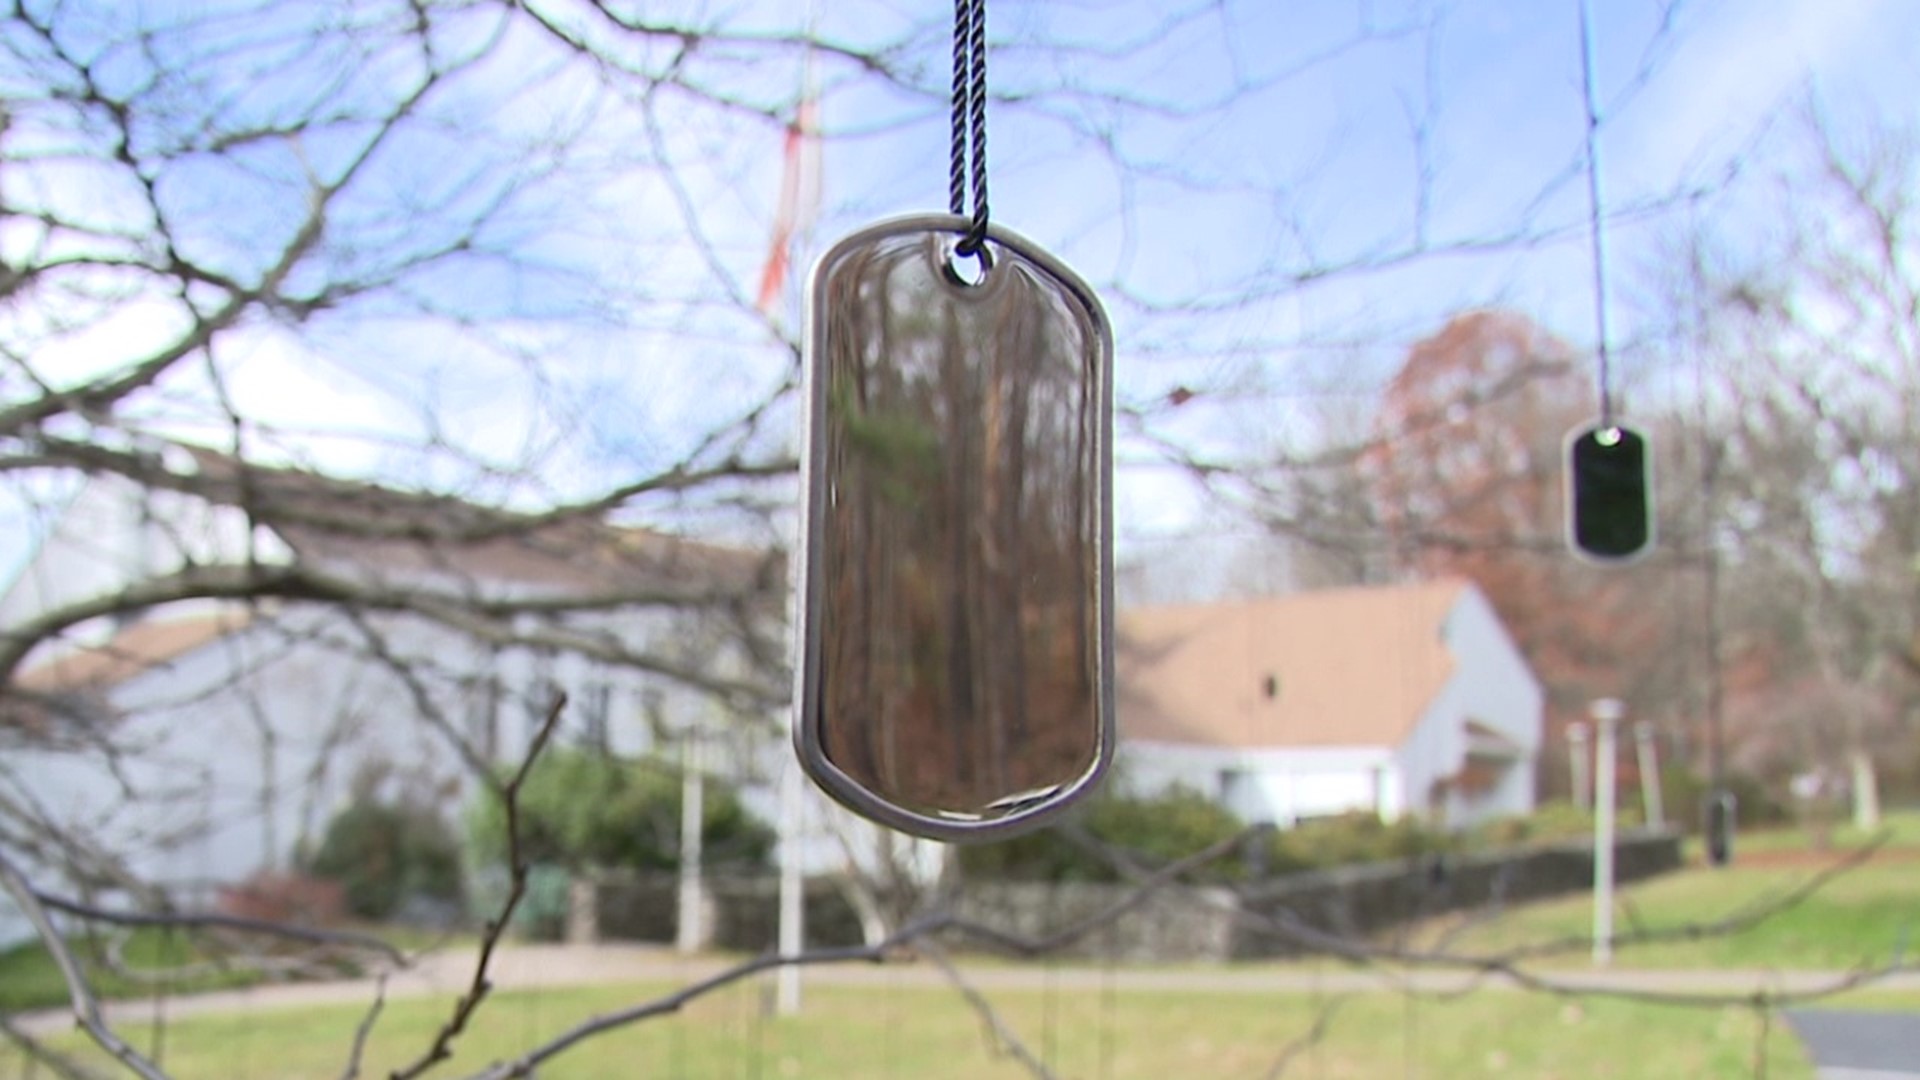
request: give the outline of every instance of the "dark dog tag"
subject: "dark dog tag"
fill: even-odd
[[[1650,548],[1654,532],[1649,451],[1644,436],[1614,423],[1580,428],[1569,438],[1567,482],[1568,487],[1569,541],[1576,552],[1590,560],[1613,563],[1634,559]]]

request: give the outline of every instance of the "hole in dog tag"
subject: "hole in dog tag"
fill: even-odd
[[[821,258],[808,285],[808,422],[796,744],[809,775],[836,799],[872,819],[921,836],[950,840],[1000,838],[1041,823],[1095,785],[1112,754],[1111,623],[1111,332],[1096,298],[1073,273],[1020,237],[995,228],[981,252],[957,256],[952,249],[969,225],[959,216],[927,215],[876,224],[839,242]]]

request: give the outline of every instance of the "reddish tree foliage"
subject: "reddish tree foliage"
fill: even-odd
[[[1552,791],[1565,776],[1557,748],[1567,723],[1584,716],[1589,700],[1600,695],[1624,698],[1640,717],[1652,717],[1674,704],[1670,650],[1675,608],[1659,596],[1672,583],[1657,561],[1625,569],[1591,567],[1574,558],[1563,543],[1563,449],[1566,433],[1592,415],[1591,392],[1571,347],[1515,313],[1476,311],[1458,316],[1415,346],[1385,394],[1378,442],[1363,461],[1399,574],[1420,577],[1456,576],[1472,580],[1485,592],[1547,690],[1549,754],[1543,756],[1544,780]]]

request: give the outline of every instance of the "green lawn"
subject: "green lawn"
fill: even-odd
[[[1920,815],[1907,814],[1896,820],[1900,842],[1880,850],[1870,861],[1838,874],[1809,896],[1741,932],[1694,941],[1661,941],[1625,946],[1616,958],[1619,966],[1659,968],[1694,967],[1790,969],[1831,969],[1886,962],[1910,942],[1920,911],[1920,860],[1905,838],[1920,839]],[[1845,857],[1844,850],[1861,842],[1856,835],[1837,837],[1836,851],[1800,865],[1770,865],[1756,853],[1804,851],[1804,838],[1785,832],[1748,838],[1756,842],[1744,849],[1758,866],[1741,865],[1738,847],[1734,865],[1722,869],[1693,865],[1684,870],[1620,889],[1616,906],[1615,932],[1630,935],[1636,927],[1657,930],[1714,924],[1785,896]],[[1590,935],[1592,915],[1590,892],[1521,907],[1453,939],[1454,949],[1495,953],[1542,942]],[[1434,921],[1419,935],[1422,941],[1460,923],[1458,917]],[[1569,952],[1569,961],[1585,962],[1584,949]]]
[[[1829,836],[1833,851],[1840,852],[1858,849],[1871,839],[1884,835],[1887,850],[1920,850],[1920,810],[1904,809],[1883,813],[1881,825],[1872,830],[1862,831],[1853,827],[1850,822],[1835,825]],[[1794,826],[1743,831],[1736,834],[1733,845],[1736,865],[1745,855],[1766,856],[1781,852],[1803,852],[1813,849],[1815,839],[1807,829]],[[1689,859],[1698,862],[1704,858],[1704,848],[1699,837],[1690,837],[1686,849]]]
[[[1514,1076],[1532,1078],[1748,1077],[1762,1045],[1770,1078],[1805,1080],[1812,1072],[1784,1024],[1763,1025],[1745,1009],[1687,1009],[1599,1000],[1573,1001],[1491,990],[1457,1000],[1414,1000],[1380,992],[1339,1000],[1310,994],[1022,992],[993,995],[1006,1020],[1063,1077],[1135,1078],[1263,1076],[1326,1008],[1338,1005],[1323,1039],[1300,1055],[1286,1075],[1319,1078]],[[973,1011],[951,990],[917,987],[810,987],[802,1016],[771,1020],[762,1015],[763,986],[747,984],[704,999],[683,1015],[645,1024],[588,1043],[541,1070],[541,1080],[624,1080],[641,1075],[668,1077],[994,1078],[1026,1076],[1021,1067],[993,1049]],[[178,1076],[213,1080],[331,1080],[343,1074],[346,1051],[363,1010],[328,1008],[178,1021],[165,1032],[164,1065]],[[462,1075],[540,1040],[585,1016],[669,989],[647,986],[505,995],[491,1003],[440,1075]],[[444,1000],[389,1004],[371,1041],[363,1076],[380,1076],[425,1045],[447,1009]],[[1858,1002],[1920,1009],[1920,996],[1879,996]],[[0,1075],[19,1075],[19,1063],[0,1052]],[[147,1032],[138,1025],[128,1033],[144,1046]]]
[[[1782,1021],[1764,1025],[1749,1009],[1696,1009],[1597,999],[1569,1000],[1498,990],[1447,1001],[1373,992],[1341,999],[1313,993],[1208,993],[1165,990],[1049,993],[1023,989],[992,994],[1008,1023],[1064,1078],[1260,1077],[1334,1005],[1324,1037],[1300,1055],[1286,1075],[1315,1078],[1428,1077],[1748,1077],[1760,1052],[1770,1077],[1806,1080],[1812,1072]],[[685,1013],[593,1041],[541,1071],[542,1080],[633,1077],[1021,1077],[1025,1070],[994,1050],[973,1011],[954,992],[904,979],[879,986],[814,986],[800,1018],[767,1019],[764,984],[738,986],[701,1001]],[[1839,968],[1889,958],[1920,909],[1920,865],[1911,849],[1892,851],[1827,883],[1817,894],[1750,930],[1721,939],[1622,949],[1621,967]],[[181,1078],[339,1078],[361,1009],[317,1008],[175,1021],[165,1029],[165,1065]],[[1723,870],[1696,866],[1622,891],[1619,928],[1711,923],[1804,882],[1819,866],[1738,865]],[[507,994],[490,1003],[441,1075],[459,1076],[542,1040],[587,1016],[672,989],[656,985]],[[1582,937],[1591,926],[1589,900],[1581,896],[1527,906],[1455,939],[1452,948],[1496,952],[1543,940]],[[361,1076],[381,1076],[426,1045],[449,1005],[445,999],[392,1002],[381,1017]],[[60,996],[57,977],[44,957],[22,950],[0,957],[0,1003]],[[1821,1003],[1920,1011],[1920,994],[1876,993]],[[180,945],[173,937],[136,937],[130,953],[148,963]],[[1794,836],[1750,837],[1745,852],[1795,850]],[[1898,821],[1902,845],[1920,837],[1920,814]],[[33,1075],[0,1049],[0,1078]],[[125,1031],[143,1047],[153,1034],[144,1021]],[[1295,968],[1338,970],[1331,961],[1305,961]],[[1437,921],[1420,930],[1426,940],[1449,924]],[[1574,949],[1562,962],[1585,964],[1584,949]]]
[[[82,937],[70,942],[77,959],[84,964],[96,994],[106,1000],[151,997],[158,986],[167,996],[246,986],[262,981],[257,974],[240,969],[210,970],[157,983],[129,980],[101,962],[108,937]],[[0,950],[0,1011],[17,1011],[64,1006],[68,1000],[67,988],[51,955],[36,941]],[[125,964],[135,970],[159,970],[184,965],[219,969],[219,952],[202,949],[199,938],[189,933],[150,928],[132,931],[120,953]],[[350,927],[377,937],[404,951],[420,951],[474,941],[472,933],[449,934],[416,928]],[[334,958],[337,972],[352,974],[354,957],[343,953]],[[317,954],[301,946],[310,958]]]
[[[14,1011],[62,1005],[68,1001],[66,985],[50,953],[39,942],[29,942],[0,952],[0,1011]],[[154,984],[127,979],[101,963],[108,938],[82,938],[72,940],[71,949],[86,968],[95,991],[104,998],[145,997],[158,987],[171,994],[247,985],[256,978],[241,971],[214,971],[191,978],[178,978]],[[120,953],[124,963],[131,970],[163,969],[207,962],[209,958],[198,951],[189,935],[149,929],[132,932]]]

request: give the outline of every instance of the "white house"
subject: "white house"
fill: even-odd
[[[1543,690],[1484,596],[1470,583],[1452,581],[1418,585],[1338,589],[1249,601],[1131,609],[1118,615],[1117,672],[1119,782],[1138,792],[1180,784],[1214,796],[1245,821],[1287,823],[1362,809],[1390,820],[1412,813],[1451,828],[1532,809],[1543,720]]]
[[[699,725],[709,733],[708,762],[737,778],[764,771],[769,747],[784,749],[771,709],[752,709],[752,686],[782,692],[785,679],[747,646],[746,622],[777,637],[784,562],[766,555],[699,544],[583,514],[529,524],[452,499],[395,491],[292,470],[248,468],[213,452],[170,445],[155,484],[103,475],[79,490],[0,598],[0,640],[37,642],[0,691],[0,840],[62,891],[136,879],[195,895],[286,864],[342,804],[356,776],[374,768],[458,814],[478,770],[519,760],[559,689],[571,696],[560,739],[638,753]],[[116,610],[132,588],[181,571],[301,565],[323,581],[347,582],[374,600],[349,607],[301,599],[194,599]],[[99,602],[104,613],[52,638],[36,632],[46,613]],[[58,836],[62,858],[35,860],[30,836]],[[0,941],[19,933],[18,919],[0,901]],[[726,687],[738,687],[741,710],[723,714]],[[758,799],[771,817],[770,790]]]

